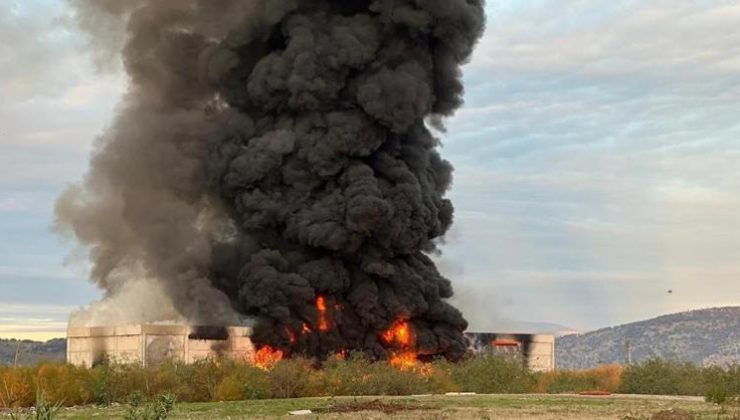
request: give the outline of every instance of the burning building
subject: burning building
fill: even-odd
[[[179,325],[163,325],[143,324],[137,325],[106,327],[70,327],[67,332],[67,362],[79,366],[92,367],[105,361],[120,363],[136,363],[144,366],[155,365],[168,360],[180,361],[190,363],[203,359],[219,356],[227,356],[237,360],[255,361],[255,349],[249,337],[251,330],[247,327],[199,327]]]
[[[555,370],[555,336],[548,334],[530,334],[465,332],[465,336],[471,353],[480,353],[489,352],[497,355],[510,356],[520,359],[530,370],[543,372]]]
[[[56,209],[58,231],[69,234],[90,252],[91,278],[104,292],[104,300],[73,316],[71,327],[111,326],[176,320],[191,325],[239,325],[248,320],[257,350],[283,355],[298,354],[319,358],[342,351],[358,350],[378,359],[406,360],[439,355],[455,360],[467,350],[463,333],[467,324],[460,311],[447,303],[454,290],[429,257],[453,221],[453,206],[445,195],[452,182],[452,166],[437,153],[443,118],[452,115],[462,102],[461,65],[468,60],[485,24],[483,0],[70,0],[99,57],[120,56],[129,84],[115,121],[97,142],[86,177],[59,197]],[[135,350],[146,361],[148,343]],[[176,342],[191,343],[178,331]]]
[[[224,357],[251,362],[262,367],[268,367],[284,357],[284,352],[278,348],[263,345],[258,352],[250,339],[251,329],[247,327],[200,327],[166,324],[145,324],[113,327],[70,327],[67,332],[67,362],[76,365],[90,367],[106,361],[141,364],[145,366],[155,365],[168,360],[190,363],[203,359],[215,357]],[[518,358],[530,369],[536,371],[552,371],[555,367],[555,336],[546,334],[525,334],[465,332],[469,353],[490,353]],[[417,355],[413,347],[413,333],[406,322],[398,322],[383,333],[383,342],[396,349],[390,356],[389,362],[400,368],[413,366],[417,361]],[[307,327],[300,333],[307,334],[311,332]]]

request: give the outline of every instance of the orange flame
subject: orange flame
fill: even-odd
[[[383,332],[381,337],[385,343],[401,350],[391,352],[391,356],[389,360],[390,364],[400,369],[409,369],[414,367],[417,362],[417,353],[412,349],[414,342],[413,332],[407,320],[397,320],[389,329]]]
[[[410,327],[407,321],[402,320],[398,320],[387,330],[381,335],[387,344],[394,344],[404,348],[411,346],[413,339]]]
[[[321,295],[319,295],[316,300],[316,305],[317,309],[321,312],[325,312],[326,310],[326,305],[325,298]]]
[[[393,353],[389,360],[390,364],[398,368],[403,370],[412,368],[416,366],[417,360],[417,354],[412,351],[404,351],[406,352]]]
[[[316,307],[319,313],[318,328],[322,332],[326,332],[330,330],[329,323],[329,319],[327,315],[327,308],[325,298],[321,295],[319,295],[316,300]]]
[[[283,359],[284,354],[282,350],[274,348],[268,345],[266,345],[258,350],[255,354],[254,359],[254,365],[262,369],[266,370],[271,368],[278,362]]]

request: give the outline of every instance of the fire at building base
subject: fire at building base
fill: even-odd
[[[242,326],[220,327],[176,325],[143,324],[139,325],[103,327],[70,327],[67,332],[67,362],[79,366],[91,367],[106,361],[121,363],[138,363],[145,366],[158,364],[166,360],[175,360],[189,363],[212,357],[223,356],[251,362],[260,367],[268,367],[283,358],[283,351],[269,346],[256,347],[251,340],[251,328]],[[516,334],[467,332],[465,336],[471,353],[492,352],[496,354],[518,357],[533,371],[549,371],[555,368],[554,336],[542,334]],[[406,323],[400,322],[383,334],[383,340],[398,349],[388,361],[399,368],[409,367],[417,363],[416,355],[411,348],[412,333]]]

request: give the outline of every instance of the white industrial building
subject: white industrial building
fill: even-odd
[[[191,363],[198,360],[219,355],[226,355],[238,359],[253,360],[255,350],[250,337],[251,329],[247,327],[197,327],[181,325],[162,325],[145,324],[141,325],[102,327],[69,327],[67,333],[67,361],[75,365],[91,367],[106,360],[123,363],[140,363],[145,366],[158,363],[169,359]]]

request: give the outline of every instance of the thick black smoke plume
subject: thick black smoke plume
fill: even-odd
[[[216,325],[237,322],[240,315],[255,319],[254,341],[318,357],[342,349],[360,349],[383,359],[389,351],[381,333],[399,319],[409,321],[418,352],[457,358],[466,350],[462,334],[467,325],[460,312],[445,301],[453,295],[451,286],[428,257],[453,220],[453,206],[444,196],[451,183],[452,166],[437,153],[438,142],[425,124],[441,127],[441,117],[450,115],[462,102],[461,66],[468,58],[484,27],[483,0],[71,0],[80,23],[96,36],[97,46],[114,39],[110,29],[119,23],[126,31],[122,58],[131,83],[116,121],[98,143],[84,184],[69,189],[57,203],[58,224],[90,249],[94,279],[112,298],[134,280],[148,279],[162,290],[179,314],[191,323]]]

